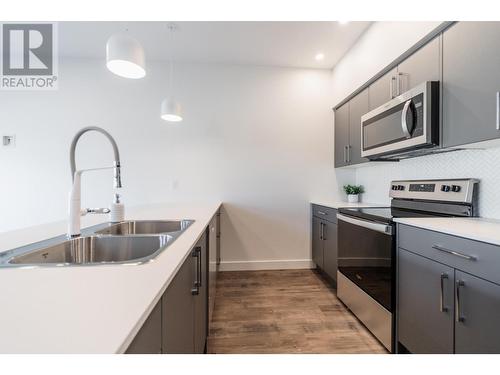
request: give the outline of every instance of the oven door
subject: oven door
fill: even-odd
[[[393,225],[375,222],[338,214],[338,271],[390,312],[393,312],[393,294],[395,255],[395,238]]]
[[[384,105],[375,109],[361,117],[361,155],[371,159],[424,147],[431,147],[438,143],[438,126],[439,118],[435,118],[434,114],[438,114],[438,105],[432,103],[438,98],[438,82],[426,82],[413,89],[393,99]]]

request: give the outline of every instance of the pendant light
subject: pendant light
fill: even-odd
[[[113,73],[124,78],[137,79],[143,78],[146,74],[145,67],[145,53],[140,43],[135,39],[125,34],[121,33],[112,35],[108,40],[106,46],[106,67]]]
[[[169,82],[169,90],[170,94],[167,98],[162,101],[161,106],[161,118],[166,121],[171,122],[178,122],[182,121],[182,109],[180,103],[176,101],[173,95],[173,51],[170,57]],[[169,23],[168,27],[170,34],[171,47],[173,50],[173,33],[177,30],[177,26],[173,23]]]

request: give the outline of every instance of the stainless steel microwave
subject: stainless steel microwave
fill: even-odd
[[[372,160],[396,160],[418,154],[422,154],[439,145],[439,82],[429,81],[423,83],[364,115],[361,118],[361,155]]]

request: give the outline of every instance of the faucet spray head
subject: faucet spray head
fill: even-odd
[[[115,164],[114,173],[114,187],[117,188],[122,188],[121,175],[121,168],[119,160],[114,163]]]

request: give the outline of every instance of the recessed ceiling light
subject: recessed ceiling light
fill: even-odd
[[[351,21],[339,21],[341,20],[337,21],[340,23],[338,24],[345,25],[347,24]]]
[[[318,53],[315,55],[315,59],[318,61],[319,61],[323,60],[325,56],[324,55],[323,53]]]

